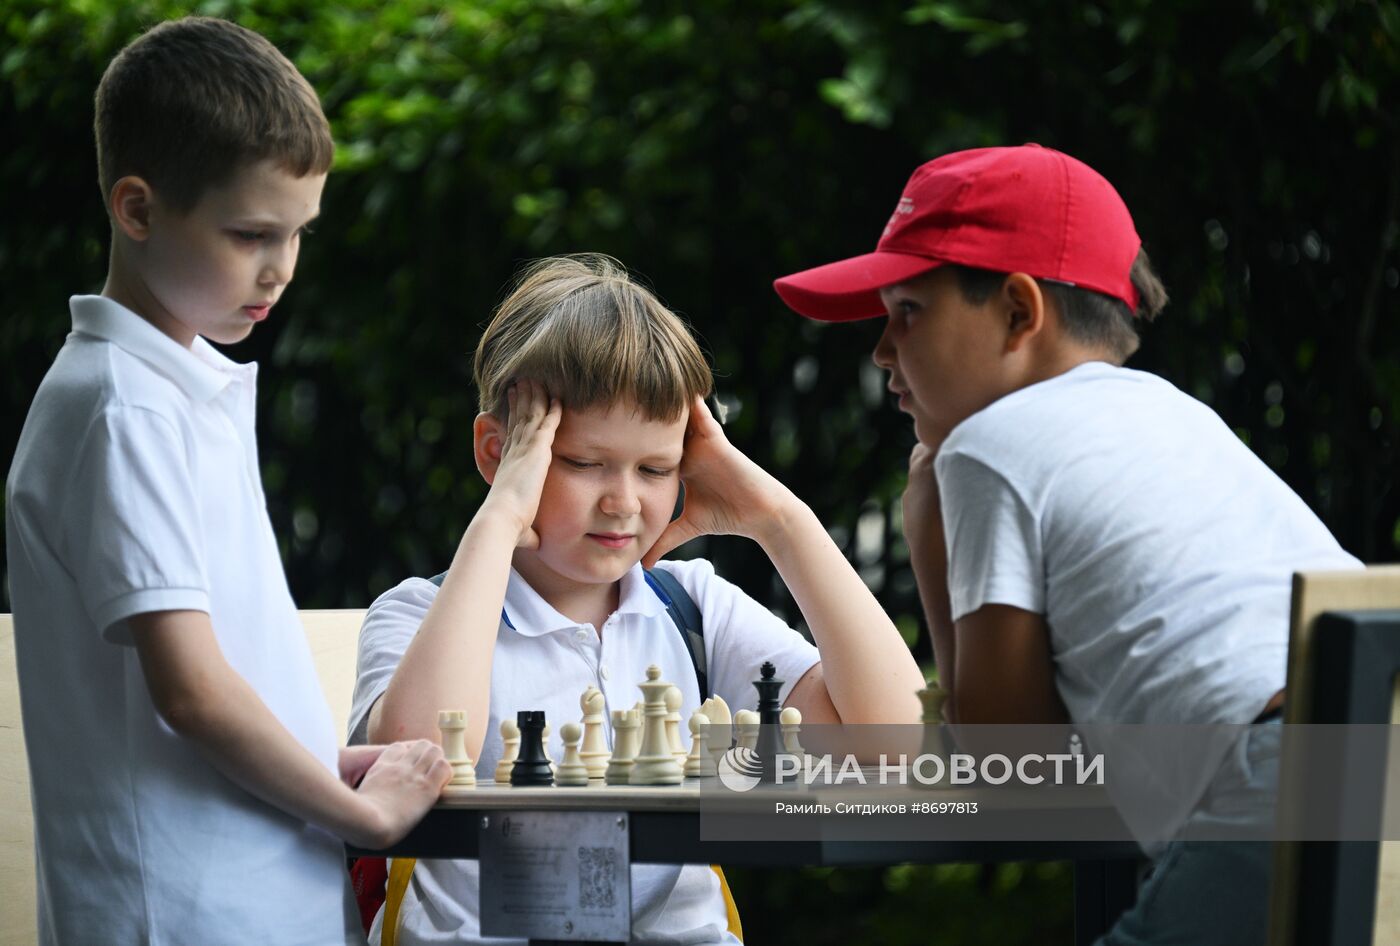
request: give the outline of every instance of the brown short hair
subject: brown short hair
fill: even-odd
[[[1145,249],[1140,249],[1130,271],[1130,279],[1139,296],[1139,306],[1135,312],[1122,300],[1094,291],[1048,280],[1038,280],[1043,292],[1053,300],[1067,335],[1080,343],[1104,349],[1121,364],[1136,351],[1140,344],[1139,328],[1159,315],[1169,299],[1166,289],[1153,269]],[[962,295],[970,304],[982,305],[999,289],[1007,274],[961,266],[954,266]]]
[[[647,419],[673,421],[699,396],[709,395],[713,384],[712,371],[687,325],[630,276],[618,261],[603,255],[585,254],[542,259],[525,268],[487,326],[475,352],[474,373],[481,411],[506,419],[508,386],[517,377],[541,381],[565,406],[579,409],[631,399]]]
[[[296,177],[329,171],[334,149],[330,129],[315,91],[289,60],[261,35],[224,20],[206,17],[187,17],[159,24],[125,47],[110,63],[97,88],[95,128],[100,182],[105,204],[117,179],[130,175],[141,176],[168,203],[182,212],[194,206],[207,188],[226,182],[239,168],[271,158]]]

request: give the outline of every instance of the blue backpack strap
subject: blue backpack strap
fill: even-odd
[[[708,681],[706,653],[703,634],[703,621],[700,611],[691,597],[673,575],[662,569],[649,569],[644,572],[648,583],[666,605],[668,613],[679,632],[690,656],[697,678],[702,703],[712,695]]]
[[[445,571],[428,579],[432,583],[440,588],[448,572]],[[506,611],[503,606],[501,614],[502,619],[508,627],[515,631],[515,627],[510,620]]]

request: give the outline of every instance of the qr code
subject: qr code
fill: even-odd
[[[616,904],[614,896],[615,885],[614,880],[618,867],[618,853],[616,849],[605,847],[582,847],[578,848],[579,858],[580,908],[613,909]]]

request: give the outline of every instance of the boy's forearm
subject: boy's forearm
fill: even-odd
[[[381,826],[376,823],[376,813],[303,745],[282,724],[243,677],[229,666],[220,651],[207,615],[199,612],[165,612],[135,617],[130,621],[150,693],[162,717],[177,734],[193,743],[214,767],[236,784],[271,805],[351,841],[375,840]]]
[[[910,552],[910,562],[932,641],[939,685],[950,697],[945,704],[945,717],[953,722],[954,704],[951,697],[955,688],[955,635],[947,582],[947,557],[940,516],[936,505],[921,529],[905,530]]]
[[[955,689],[955,633],[947,581],[948,561],[940,494],[933,466],[940,445],[920,442],[911,452],[908,478],[901,505],[904,536],[910,552],[910,562],[932,642],[940,686],[949,697],[944,704],[944,717],[953,721],[956,707],[951,697]]]
[[[820,652],[827,691],[843,723],[913,722],[920,716],[915,692],[923,686],[922,676],[898,630],[832,540],[811,509],[793,497],[756,536],[800,607]]]
[[[488,499],[467,528],[441,588],[371,716],[368,734],[371,743],[420,737],[440,741],[436,723],[439,709],[463,709],[467,714],[466,748],[473,759],[478,758],[486,733],[494,647],[513,554],[519,532],[518,526],[496,515]]]

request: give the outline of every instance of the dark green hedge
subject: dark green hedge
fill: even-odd
[[[340,146],[323,213],[286,301],[235,357],[262,360],[261,447],[268,494],[294,594],[303,607],[361,606],[402,576],[440,571],[483,492],[471,460],[468,351],[503,286],[521,260],[563,251],[609,251],[645,277],[702,335],[733,413],[730,436],[809,501],[853,556],[925,660],[929,652],[894,515],[911,434],[866,360],[879,325],[817,327],[786,312],[768,287],[774,275],[871,248],[909,171],[923,159],[960,147],[1034,140],[1072,152],[1103,171],[1123,193],[1174,298],[1134,363],[1159,372],[1212,405],[1362,559],[1394,560],[1400,536],[1400,500],[1392,488],[1400,385],[1397,321],[1400,215],[1400,4],[1345,2],[885,2],[881,0],[584,0],[464,2],[152,2],[8,0],[0,5],[0,352],[4,365],[0,445],[8,459],[34,389],[67,330],[66,296],[101,286],[106,236],[90,137],[92,92],[107,60],[145,25],[189,10],[227,16],[270,36],[320,90]],[[754,546],[720,538],[693,549],[763,600],[794,618],[792,605]],[[807,874],[794,892],[858,910],[877,901],[867,890],[842,895]],[[1067,904],[1058,901],[1045,926],[1064,932]],[[984,926],[987,943],[1022,934]],[[825,941],[820,907],[809,943]]]

